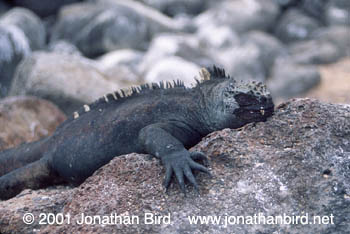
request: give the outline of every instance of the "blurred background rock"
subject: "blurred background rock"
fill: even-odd
[[[253,79],[266,82],[277,103],[293,97],[311,96],[330,102],[342,102],[349,103],[350,97],[350,58],[350,22],[349,17],[350,1],[346,0],[137,0],[62,0],[52,1],[30,0],[0,0],[0,98],[5,98],[9,96],[28,95],[48,100],[57,105],[65,114],[71,114],[77,106],[88,103],[113,90],[143,83],[164,80],[182,79],[190,87],[200,67],[216,64],[225,68],[227,72],[239,80]]]

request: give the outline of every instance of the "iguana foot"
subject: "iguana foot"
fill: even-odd
[[[198,170],[210,174],[209,170],[201,164],[195,162],[194,160],[201,159],[207,160],[206,156],[202,153],[198,152],[190,152],[186,150],[181,151],[176,151],[166,156],[162,157],[162,161],[165,167],[166,171],[165,175],[164,184],[165,188],[168,189],[173,173],[174,173],[182,191],[186,195],[185,185],[184,181],[184,177],[186,177],[188,181],[192,184],[198,193],[198,185],[194,176],[193,175],[192,170]]]

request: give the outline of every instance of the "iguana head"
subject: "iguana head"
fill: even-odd
[[[206,101],[211,123],[214,127],[214,130],[226,128],[238,128],[248,123],[264,121],[273,114],[274,106],[271,96],[265,85],[260,82],[254,81],[247,82],[237,81],[226,75],[223,69],[219,69],[215,65],[213,69],[202,69],[200,73],[201,76],[204,81],[198,85],[203,91]]]

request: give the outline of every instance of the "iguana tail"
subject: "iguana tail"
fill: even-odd
[[[38,160],[43,156],[43,152],[46,152],[47,142],[48,137],[37,141],[29,143],[23,144],[15,148],[8,149],[0,152],[0,177],[16,169]]]
[[[5,200],[13,197],[25,189],[37,189],[41,188],[57,183],[61,183],[62,181],[50,166],[47,157],[44,158],[12,171],[4,176],[0,177],[0,200]]]

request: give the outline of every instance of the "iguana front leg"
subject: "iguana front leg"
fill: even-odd
[[[160,158],[166,170],[164,185],[166,189],[169,187],[172,174],[174,173],[182,191],[185,193],[185,187],[184,178],[185,176],[198,192],[198,186],[196,180],[193,175],[192,170],[198,170],[204,172],[209,173],[208,169],[200,164],[196,163],[194,159],[206,159],[203,153],[195,152],[190,153],[185,147],[184,145],[192,145],[200,140],[200,135],[192,130],[185,124],[173,121],[166,123],[158,123],[147,126],[140,131],[139,138],[140,143],[146,152]]]

